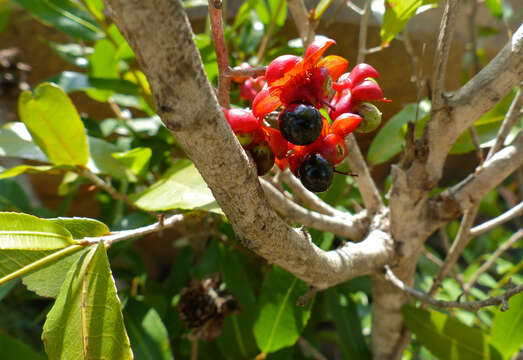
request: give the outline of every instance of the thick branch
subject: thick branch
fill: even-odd
[[[229,96],[231,79],[227,75],[229,68],[229,62],[226,45],[223,33],[221,1],[208,0],[209,13],[211,25],[211,29],[217,60],[219,73],[218,84],[218,99],[220,104],[226,108],[230,108],[230,101]]]
[[[487,66],[456,92],[435,98],[433,92],[433,107],[431,120],[427,125],[427,130],[424,135],[429,148],[428,157],[426,161],[426,169],[430,181],[435,182],[440,178],[445,159],[455,140],[483,114],[491,108],[522,80],[523,76],[523,25],[521,25],[509,42]]]
[[[355,241],[358,241],[362,239],[368,227],[368,220],[365,213],[357,217],[349,214],[345,217],[337,216],[336,217],[323,214],[303,208],[286,197],[272,185],[264,179],[260,179],[260,181],[270,204],[282,215],[293,222],[297,222],[315,229],[333,233],[337,235],[342,236]]]
[[[303,1],[304,0],[288,0],[288,6],[293,18],[299,34],[303,42],[303,47],[305,50],[312,41],[314,37],[314,30],[313,30],[308,17],[308,12]]]
[[[484,307],[503,304],[502,312],[508,310],[508,299],[516,294],[523,292],[523,285],[511,288],[502,295],[496,297],[492,297],[481,301],[469,302],[449,301],[435,300],[427,294],[423,293],[412,288],[403,283],[392,271],[389,266],[385,266],[386,277],[390,282],[410,296],[414,297],[423,302],[438,308],[459,308],[472,311],[476,311]]]
[[[362,243],[348,245],[336,250],[325,252],[315,246],[303,231],[288,226],[269,205],[256,175],[256,170],[229,127],[216,100],[214,92],[205,75],[201,59],[193,40],[193,35],[181,1],[165,0],[146,1],[138,0],[105,0],[106,7],[117,25],[135,52],[137,59],[148,79],[159,109],[162,120],[173,133],[204,179],[244,245],[269,261],[282,267],[317,288],[323,289],[356,276],[372,273],[391,259],[393,251],[391,238],[382,230],[372,230]]]

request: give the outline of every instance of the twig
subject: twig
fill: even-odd
[[[293,18],[299,34],[302,40],[304,50],[306,50],[308,46],[314,38],[314,30],[309,20],[308,13],[303,0],[288,0],[288,6]]]
[[[468,283],[464,284],[464,290],[465,294],[468,294],[470,290],[474,285],[477,280],[481,274],[485,272],[494,262],[494,261],[506,251],[512,247],[517,241],[523,237],[523,229],[521,229],[515,233],[505,242],[498,248],[496,250],[488,260],[483,263],[480,267],[471,277]]]
[[[468,128],[471,138],[472,142],[476,151],[476,155],[479,163],[481,167],[482,162],[483,164],[484,158],[483,151],[480,144],[479,136],[474,126],[475,125],[473,125]]]
[[[221,1],[208,0],[208,4],[211,26],[211,31],[216,53],[218,66],[218,100],[221,106],[226,108],[230,108],[230,101],[229,96],[231,78],[225,75],[229,72],[229,63],[226,45],[223,32],[222,18]]]
[[[348,151],[347,162],[348,162],[352,172],[356,173],[359,175],[355,178],[358,183],[360,192],[362,196],[365,207],[370,214],[371,214],[379,210],[379,208],[384,206],[378,190],[372,178],[368,167],[363,157],[353,134],[349,134],[345,139]]]
[[[520,114],[520,109],[523,104],[523,98],[521,89],[519,89],[516,94],[505,116],[501,126],[496,137],[495,143],[489,151],[486,158],[487,160],[491,158],[495,153],[501,149],[504,143],[506,138],[510,131],[513,127],[518,119]]]
[[[101,240],[108,247],[117,242],[140,236],[141,236],[160,231],[164,229],[170,228],[190,220],[193,221],[199,221],[202,216],[200,213],[194,213],[192,214],[179,214],[173,215],[163,220],[163,223],[159,222],[152,223],[153,224],[130,230],[125,230],[111,233],[111,234],[98,237],[88,237],[78,240],[79,243],[86,245],[100,242]]]
[[[362,16],[360,20],[358,50],[357,63],[361,63],[365,60],[366,50],[367,36],[368,26],[368,22],[371,10],[370,8],[371,2],[370,0],[365,0],[365,2]]]
[[[476,205],[469,209],[465,212],[456,237],[446,257],[443,265],[438,272],[428,292],[428,296],[433,296],[436,291],[437,291],[443,280],[454,266],[466,246],[471,238],[470,234],[470,230],[472,226],[478,210],[478,206]]]
[[[444,247],[445,251],[447,254],[450,248],[450,242],[449,237],[446,230],[446,224],[439,228],[438,232],[442,240],[442,243]]]
[[[471,0],[471,4],[470,11],[467,18],[468,20],[468,27],[470,48],[469,51],[471,51],[473,60],[473,66],[474,74],[477,74],[481,69],[479,58],[477,54],[477,49],[476,26],[477,2],[477,0]]]
[[[190,359],[193,360],[198,360],[198,338],[193,338],[195,339],[191,339],[191,355]]]
[[[315,194],[305,188],[299,180],[298,180],[288,169],[280,173],[281,179],[291,188],[295,196],[299,199],[300,203],[304,205],[310,209],[318,212],[324,214],[332,216],[338,215],[342,215],[346,217],[351,214],[344,213],[334,208],[325,202]]]
[[[434,62],[432,85],[433,83],[432,93],[433,109],[439,109],[444,104],[443,97],[445,79],[449,52],[455,28],[456,20],[458,12],[457,9],[459,1],[455,0],[447,0],[441,22],[436,51],[436,56]]]
[[[348,0],[346,2],[346,3],[348,7],[354,11],[359,15],[362,16],[364,14],[364,10],[360,8],[355,4],[352,1]]]
[[[279,15],[283,7],[284,1],[285,0],[279,0],[279,1],[275,14],[271,14],[272,18],[268,28],[262,40],[256,56],[257,60],[257,64],[262,63],[264,55],[266,48],[275,26]]]
[[[313,297],[317,294],[318,291],[319,290],[314,287],[311,286],[307,292],[307,293],[300,297],[297,302],[296,305],[302,307],[306,306],[307,302]]]
[[[245,69],[230,69],[226,72],[226,76],[229,77],[243,76],[250,77],[255,77],[260,76],[265,74],[267,67],[268,66],[262,66],[258,67]]]
[[[365,55],[367,55],[379,52],[379,51],[383,50],[383,48],[380,44],[380,46],[376,46],[374,47],[368,48],[363,51]]]
[[[329,216],[305,209],[292,201],[279,191],[265,179],[260,178],[260,182],[264,190],[270,205],[288,220],[302,224],[318,230],[330,232],[347,238],[356,241],[360,241],[365,233],[366,229],[365,225],[368,221],[365,213],[360,216],[353,216],[349,214],[348,216]]]
[[[502,214],[495,218],[485,222],[475,227],[470,230],[470,236],[475,237],[480,235],[504,223],[509,221],[514,218],[523,214],[523,201],[511,209]]]
[[[301,336],[298,340],[298,343],[304,354],[304,355],[309,356],[316,360],[327,360],[327,358],[322,354],[311,344],[305,339]]]
[[[449,301],[435,300],[429,295],[411,288],[402,282],[392,271],[388,265],[385,265],[385,278],[398,288],[407,294],[425,303],[438,308],[459,308],[472,311],[476,311],[484,307],[503,304],[502,312],[508,310],[508,299],[513,296],[523,291],[523,285],[516,286],[508,290],[502,295],[496,297],[492,297],[481,301],[469,302]]]
[[[116,200],[120,200],[124,202],[132,208],[136,208],[136,205],[124,194],[120,192],[113,187],[108,183],[88,169],[84,168],[79,171],[80,175],[82,175],[88,179],[97,187],[102,189],[108,193],[112,198]]]

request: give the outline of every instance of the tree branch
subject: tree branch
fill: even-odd
[[[475,227],[470,230],[470,236],[474,237],[478,236],[504,223],[509,221],[514,218],[523,214],[523,201],[517,205],[507,211],[499,216],[495,218],[485,222]]]
[[[491,108],[515,86],[520,82],[523,76],[523,25],[521,25],[509,42],[488,65],[456,92],[435,98],[437,94],[433,91],[433,104],[431,121],[427,125],[424,138],[429,148],[428,156],[425,163],[426,171],[430,182],[435,183],[441,176],[444,161],[455,140],[483,114]]]
[[[280,218],[268,203],[256,174],[256,170],[229,127],[217,102],[214,92],[205,75],[202,62],[194,42],[191,28],[180,0],[157,0],[153,1],[131,0],[105,0],[106,7],[117,25],[135,52],[137,59],[148,79],[159,109],[162,120],[173,133],[208,185],[243,245],[269,261],[282,267],[316,288],[324,289],[353,277],[372,273],[391,260],[394,251],[391,237],[383,231],[374,228],[362,242],[326,252],[318,248],[302,230],[290,227]]]
[[[477,280],[481,274],[488,270],[489,267],[493,264],[495,260],[499,257],[506,251],[512,247],[517,241],[523,237],[523,229],[521,229],[515,233],[506,241],[498,248],[496,250],[488,260],[483,263],[480,267],[471,277],[468,283],[466,283],[463,289],[466,295],[474,285]]]
[[[308,12],[303,1],[304,0],[288,0],[288,6],[293,18],[299,34],[302,40],[303,44],[304,51],[314,38],[314,30],[311,25],[308,16]]]
[[[360,192],[362,196],[365,207],[370,214],[374,213],[384,206],[378,190],[372,178],[368,167],[363,157],[353,134],[350,134],[345,138],[348,151],[347,161],[352,171],[357,175],[355,178],[358,183]]]
[[[367,229],[368,221],[365,213],[358,216],[353,216],[348,213],[346,217],[338,216],[335,217],[323,214],[303,208],[286,197],[266,180],[260,178],[260,181],[270,204],[275,209],[286,218],[293,222],[299,223],[321,231],[331,232],[337,235],[342,236],[355,241],[360,241],[363,237]]]
[[[523,292],[523,285],[516,286],[508,290],[502,295],[496,297],[492,297],[481,301],[469,302],[449,301],[435,300],[427,294],[423,293],[412,288],[403,283],[392,271],[388,265],[385,265],[385,278],[393,284],[399,289],[403,291],[407,294],[423,302],[438,308],[459,308],[472,311],[476,311],[484,307],[503,304],[502,312],[508,310],[508,299],[517,294]]]
[[[489,191],[496,186],[509,175],[523,165],[523,133],[521,130],[513,143],[495,154],[487,161],[475,172],[456,185],[443,192],[437,199],[436,216],[442,221],[446,221],[455,217],[469,208],[479,203],[480,199]]]
[[[365,0],[363,11],[360,21],[359,33],[358,44],[358,50],[357,63],[362,63],[365,59],[365,55],[367,54],[366,50],[367,38],[368,22],[371,11],[371,0]]]

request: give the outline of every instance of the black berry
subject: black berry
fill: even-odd
[[[305,188],[313,192],[322,192],[327,190],[333,182],[334,167],[328,161],[319,154],[315,153],[308,156],[299,168],[299,173],[300,179]]]
[[[282,134],[285,139],[295,145],[308,145],[314,142],[320,136],[322,128],[322,120],[320,112],[312,105],[299,103],[301,104],[293,104],[285,109],[280,115],[279,120],[279,127]]]

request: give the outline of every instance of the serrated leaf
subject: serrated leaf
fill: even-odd
[[[111,154],[113,157],[120,162],[134,174],[137,176],[143,176],[147,170],[149,165],[150,160],[152,155],[152,151],[150,148],[138,147],[126,152],[116,153]]]
[[[412,306],[404,306],[402,310],[405,322],[408,327],[416,336],[419,342],[434,354],[437,358],[452,360],[458,360],[497,359],[501,359],[499,352],[490,345],[490,337],[478,329],[465,325],[456,319],[448,315],[436,311],[419,309]]]
[[[43,355],[35,351],[30,347],[24,343],[0,331],[0,347],[3,359],[16,359],[39,360],[44,360],[47,358]]]
[[[171,350],[167,331],[158,313],[153,307],[148,307],[143,303],[133,300],[127,302],[124,312],[124,319],[131,343],[135,359],[138,360],[167,360],[174,359]]]
[[[33,93],[26,91],[20,95],[18,107],[20,118],[25,124],[32,136],[33,140],[42,150],[54,165],[86,165],[89,155],[86,131],[75,107],[67,95],[57,85],[50,83],[42,83],[35,88]]]
[[[300,307],[296,305],[298,299],[308,291],[307,285],[303,282],[287,272],[280,268],[275,267],[265,278],[259,299],[258,306],[260,310],[254,325],[253,330],[257,345],[265,354],[273,352],[292,345],[297,341],[310,316],[310,312],[312,305],[312,301],[309,301],[306,307]]]
[[[406,123],[416,121],[416,113],[417,103],[412,103],[407,105],[399,112],[390,119],[387,122],[380,130],[370,145],[367,155],[367,159],[373,166],[387,161],[399,153],[405,144],[405,140],[401,130]],[[423,100],[419,103],[418,118],[421,119],[430,113],[430,101],[426,100]]]
[[[4,125],[0,130],[0,156],[13,157],[36,161],[43,162],[50,162],[46,156],[41,150],[32,140],[32,138],[25,125],[20,122],[11,122]]]
[[[166,173],[159,181],[143,192],[130,197],[136,205],[143,209],[153,211],[159,211],[175,209],[200,209],[214,212],[221,213],[221,209],[218,206],[209,188],[193,164],[188,160],[178,160]]]
[[[18,270],[39,260],[55,252],[55,250],[36,251],[24,250],[0,250],[0,278],[8,275],[13,273]]]
[[[491,329],[492,343],[504,356],[504,358],[509,359],[523,346],[523,292],[510,298],[508,302],[509,309],[503,313],[500,309],[496,310]]]
[[[75,244],[70,232],[60,225],[44,219],[41,219],[31,215],[19,213],[5,212],[0,212],[0,249],[7,250],[50,250],[63,248],[69,245]]]
[[[111,274],[106,252],[102,242],[96,246],[92,246],[71,268],[62,286],[54,305],[47,316],[42,336],[46,352],[50,359],[97,359],[101,358],[126,360],[133,359],[128,337],[125,330],[120,303],[117,296],[115,284]]]
[[[89,14],[80,8],[71,1],[67,0],[14,0],[14,2],[23,7],[29,12],[33,14],[39,20],[45,24],[50,25],[70,36],[81,39],[93,41],[103,36],[103,33]]]
[[[43,297],[56,298],[59,293],[66,276],[71,268],[85,252],[90,250],[87,247],[64,257],[50,262],[38,268],[38,269],[23,277],[22,281],[28,290],[32,291]]]
[[[71,218],[57,218],[47,219],[47,220],[60,225],[67,229],[71,234],[74,239],[81,239],[87,237],[96,237],[106,235],[110,233],[110,229],[103,223],[99,221],[94,219],[77,217]]]
[[[382,45],[385,46],[399,33],[403,30],[409,19],[415,15],[417,10],[423,5],[432,4],[435,6],[437,5],[437,0],[386,0],[387,5],[383,19],[380,35],[382,40]]]
[[[335,288],[332,288],[327,291],[327,296],[328,308],[335,323],[338,334],[339,334],[345,358],[355,359],[371,359],[371,354],[368,348],[362,333],[361,322],[355,304],[349,296],[343,295]]]

